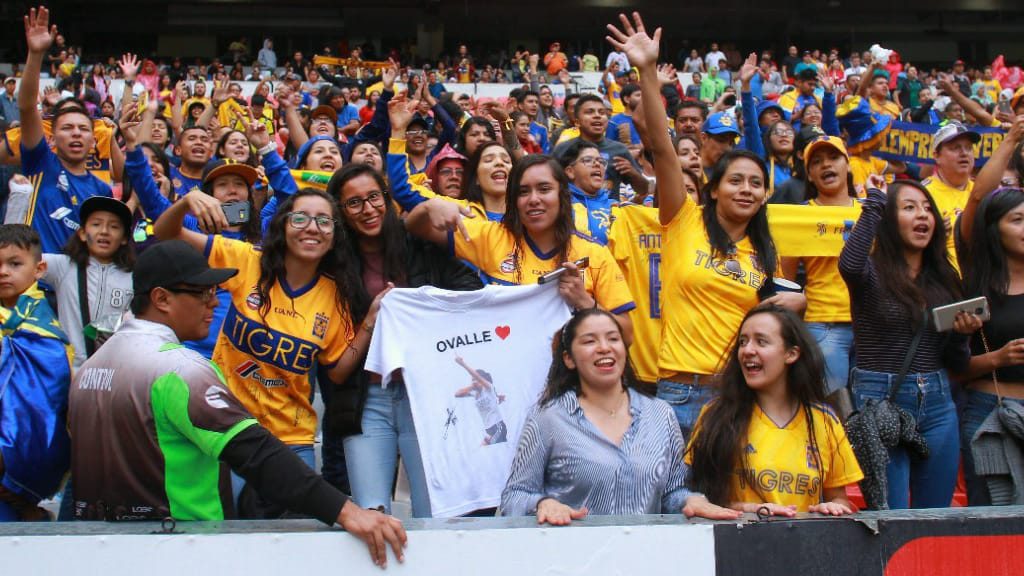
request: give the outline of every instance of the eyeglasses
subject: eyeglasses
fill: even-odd
[[[321,233],[328,234],[333,233],[336,220],[330,217],[321,215],[315,217],[303,212],[288,212],[286,216],[291,227],[298,230],[304,230],[309,227],[310,223],[315,221],[317,227]]]
[[[429,132],[428,131],[424,129],[419,129],[417,130],[407,130],[406,132],[406,136],[414,136],[412,137],[425,135]]]
[[[320,124],[318,123],[327,124],[333,124],[332,119],[328,116],[319,116],[312,118],[311,122],[315,124]]]
[[[176,294],[190,294],[197,297],[204,306],[210,303],[216,295],[216,286],[209,286],[211,287],[197,288],[171,287],[166,287],[163,289]]]
[[[791,137],[795,134],[793,130],[787,129],[776,129],[773,133],[773,135],[781,137]]]
[[[457,176],[462,177],[464,174],[464,169],[454,168],[443,168],[438,171],[438,174],[444,176],[448,177]]]
[[[374,191],[364,198],[352,198],[344,202],[343,206],[347,213],[355,215],[363,212],[365,208],[365,204],[369,204],[371,207],[378,208],[384,206],[385,202],[384,192]]]
[[[603,168],[608,167],[608,160],[602,157],[596,156],[589,156],[587,157],[581,157],[576,160],[576,163],[582,164],[584,166],[588,167],[592,167],[595,163],[599,166]]]

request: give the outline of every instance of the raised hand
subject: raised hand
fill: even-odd
[[[28,15],[24,16],[24,23],[27,47],[30,53],[39,54],[45,54],[51,47],[57,35],[57,26],[49,24],[49,10],[45,7],[41,6],[38,8],[31,8]]]
[[[666,85],[675,84],[678,80],[677,72],[673,64],[665,64],[658,67],[658,78],[661,84]]]
[[[136,55],[129,53],[124,53],[119,61],[119,65],[122,73],[122,77],[127,81],[134,81],[139,68],[139,63]]]
[[[258,151],[270,144],[270,137],[265,124],[259,121],[251,121],[246,124],[246,136],[249,141]]]
[[[658,59],[662,29],[658,27],[650,37],[647,33],[642,20],[638,12],[633,12],[633,23],[623,14],[619,15],[621,29],[612,24],[606,25],[609,35],[605,38],[616,50],[625,53],[630,62],[638,68],[654,67]]]
[[[140,122],[137,107],[133,106],[125,106],[121,114],[118,125],[126,143],[126,147],[132,149],[138,141],[138,129]]]
[[[819,70],[817,74],[818,81],[821,86],[826,93],[832,93],[834,89],[834,81],[830,75],[822,72]]]
[[[57,104],[60,100],[60,94],[55,85],[51,84],[43,88],[42,93],[42,102],[45,108],[51,108]]]
[[[390,122],[392,127],[392,131],[404,131],[411,121],[416,110],[420,103],[420,100],[411,100],[404,94],[400,94],[392,98],[388,103],[388,113]]]
[[[748,56],[741,67],[739,74],[740,79],[744,90],[747,91],[749,88],[751,80],[758,71],[757,60],[757,54],[753,52],[748,55]]]
[[[394,91],[394,84],[399,74],[398,65],[392,58],[388,60],[389,65],[381,72],[383,89],[389,91]]]
[[[183,80],[179,80],[176,84],[175,89],[175,96],[178,102],[183,103],[188,97],[187,87],[187,83]]]

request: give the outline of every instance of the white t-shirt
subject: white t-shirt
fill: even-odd
[[[721,69],[720,62],[727,59],[726,55],[720,51],[709,52],[709,53],[705,55],[705,63],[708,71],[712,68]]]
[[[364,369],[382,375],[382,384],[387,387],[393,372],[400,369],[408,392],[434,517],[450,517],[499,504],[525,419],[543,390],[551,359],[551,341],[555,331],[569,319],[570,311],[554,283],[539,285],[517,286],[489,286],[473,292],[453,292],[431,287],[391,290],[382,301]]]

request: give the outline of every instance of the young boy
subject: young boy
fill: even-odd
[[[59,487],[70,464],[70,442],[67,432],[66,415],[71,369],[71,346],[36,283],[47,270],[42,255],[40,235],[30,227],[20,224],[0,225],[0,375],[0,521],[32,520],[47,519],[47,513],[37,506],[39,501],[53,495]]]

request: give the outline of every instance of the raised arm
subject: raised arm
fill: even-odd
[[[992,126],[994,123],[994,117],[989,113],[985,109],[980,103],[962,94],[952,81],[948,75],[940,73],[938,83],[943,92],[960,105],[966,113],[974,117],[981,126]]]
[[[289,139],[293,146],[298,149],[309,140],[309,136],[302,124],[302,122],[296,108],[297,104],[296,101],[301,99],[301,94],[296,93],[288,86],[282,83],[278,88],[276,92],[276,97],[279,103],[279,107],[282,112],[289,135]]]
[[[1000,185],[1004,171],[1010,162],[1018,144],[1024,139],[1024,115],[1014,117],[1011,128],[993,154],[978,173],[971,194],[959,219],[960,232],[965,245],[971,236],[976,212],[979,205],[986,195],[997,189]]]
[[[741,84],[741,95],[742,111],[744,127],[745,145],[747,149],[763,158],[767,157],[757,116],[757,110],[751,90],[751,80],[758,71],[757,64],[757,53],[751,53],[742,66],[739,73]]]
[[[609,34],[606,38],[615,49],[625,52],[629,60],[639,69],[641,84],[641,95],[646,123],[650,133],[650,142],[658,184],[659,204],[659,218],[662,224],[668,224],[688,200],[684,191],[683,178],[668,130],[667,113],[661,99],[656,66],[662,29],[655,29],[653,36],[648,36],[638,13],[633,12],[634,27],[624,15],[620,15],[622,30],[611,24],[607,26]]]
[[[21,146],[25,149],[34,149],[45,137],[41,116],[37,107],[39,88],[39,83],[42,61],[57,35],[57,26],[49,24],[49,10],[41,5],[38,9],[32,8],[24,18],[25,35],[28,53],[18,91],[18,104],[21,126]]]
[[[861,214],[841,252],[838,265],[840,273],[851,290],[864,284],[870,275],[871,266],[870,253],[878,226],[882,218],[886,202],[886,186],[884,180],[879,176],[873,175],[869,177],[867,199],[864,203]]]

